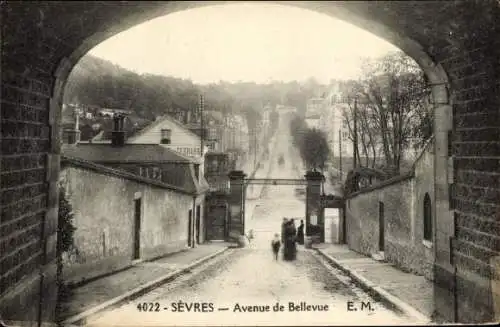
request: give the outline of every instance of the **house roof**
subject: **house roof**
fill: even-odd
[[[228,156],[228,153],[219,151],[211,151],[213,152],[209,152],[204,156],[208,157],[219,156]]]
[[[104,165],[94,163],[90,161],[77,158],[70,157],[63,155],[61,159],[62,164],[69,164],[73,166],[93,170],[103,174],[106,174],[124,178],[130,180],[138,182],[179,192],[181,193],[190,194],[194,193],[193,188],[186,188],[177,186],[170,183],[165,183],[160,181],[148,179],[131,173],[123,170],[111,168]]]
[[[103,163],[108,162],[161,162],[184,163],[196,163],[197,161],[191,159],[180,155],[176,152],[158,144],[126,144],[117,148],[108,143],[80,143],[77,145],[64,145],[62,149],[63,155],[90,161]]]
[[[193,193],[199,193],[199,185],[195,181],[193,174],[189,165],[181,165],[172,163],[162,164],[162,170],[164,173],[162,178],[169,184],[174,185],[181,188]]]
[[[195,137],[199,138],[200,136],[186,128],[186,126],[177,121],[173,118],[167,115],[162,115],[164,116],[159,117],[151,124],[145,127],[134,135],[129,138],[131,140],[137,137],[145,134],[153,129],[163,122],[168,121],[172,123],[180,128],[184,129],[188,134],[190,134]]]
[[[198,183],[196,180],[194,171],[191,163],[200,163],[197,161],[180,155],[176,152],[161,145],[153,144],[126,144],[121,147],[114,147],[109,144],[102,143],[98,144],[92,143],[80,143],[77,145],[64,145],[62,149],[63,156],[69,159],[84,161],[107,166],[106,165],[114,163],[155,163],[162,164],[162,170],[166,172],[164,176],[166,184],[182,189],[187,192],[201,194],[209,189],[207,181],[202,177]]]

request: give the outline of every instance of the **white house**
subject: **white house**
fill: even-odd
[[[318,115],[321,111],[323,106],[323,98],[318,97],[316,98],[312,98],[307,101],[306,114],[306,118],[311,117]]]
[[[341,151],[343,157],[353,157],[353,147],[352,143],[349,139],[349,129],[343,117],[344,111],[348,110],[348,104],[343,99],[338,84],[334,84],[331,88],[326,97],[323,99],[322,106],[320,113],[319,124],[319,129],[325,132],[331,150],[334,156],[338,156]]]
[[[157,118],[153,123],[126,140],[126,143],[131,144],[160,144],[183,155],[197,159],[201,165],[200,167],[204,167],[204,157],[201,153],[201,141],[200,137],[170,116],[165,115]],[[204,143],[203,155],[208,151],[208,146]]]

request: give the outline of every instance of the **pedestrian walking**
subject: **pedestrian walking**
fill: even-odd
[[[276,262],[278,260],[279,248],[280,250],[281,243],[279,235],[276,233],[274,236],[274,238],[271,243],[272,248]]]
[[[297,230],[297,243],[303,245],[304,243],[304,224],[302,219],[300,224]]]
[[[287,220],[288,221],[286,217],[285,218],[284,216],[283,221],[281,225],[281,243],[283,243],[284,245],[285,239],[285,229],[287,224]]]

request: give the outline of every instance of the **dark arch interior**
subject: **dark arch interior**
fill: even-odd
[[[498,226],[496,216],[500,209],[497,199],[500,188],[498,177],[500,152],[498,111],[500,99],[498,69],[500,42],[500,11],[497,0],[476,1],[378,1],[292,2],[295,6],[306,8],[344,19],[385,38],[414,58],[426,73],[433,88],[433,100],[436,115],[435,190],[433,211],[435,235],[434,292],[436,305],[449,321],[472,322],[489,322],[498,317],[493,301],[499,292],[492,290],[493,279],[499,279],[491,261],[500,255],[497,246]],[[71,70],[81,56],[94,46],[109,37],[141,22],[173,12],[207,4],[203,2],[78,2],[70,4],[62,2],[7,2],[2,6],[1,103],[1,211],[2,249],[16,243],[12,251],[1,252],[0,313],[6,319],[50,320],[54,310],[51,299],[57,289],[54,280],[58,197],[57,188],[60,161],[59,134],[60,115],[64,85]],[[34,221],[44,230],[28,240],[37,246],[28,246],[24,236]],[[22,190],[22,212],[14,209],[19,207],[19,199],[8,196]],[[38,183],[44,186],[31,191],[28,175],[31,183]],[[44,132],[31,134],[23,131],[37,131],[41,128]],[[457,185],[455,194],[449,191]]]

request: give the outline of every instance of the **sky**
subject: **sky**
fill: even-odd
[[[188,79],[201,84],[213,83],[222,80],[230,82],[251,81],[258,83],[265,83],[275,80],[289,81],[296,80],[301,81],[313,76],[318,82],[327,83],[332,79],[343,79],[356,78],[360,73],[359,69],[362,57],[379,57],[391,51],[398,51],[396,47],[370,33],[345,22],[320,13],[288,6],[264,4],[230,4],[191,9],[166,15],[133,27],[108,39],[92,49],[89,53],[136,72],[165,75]]]

